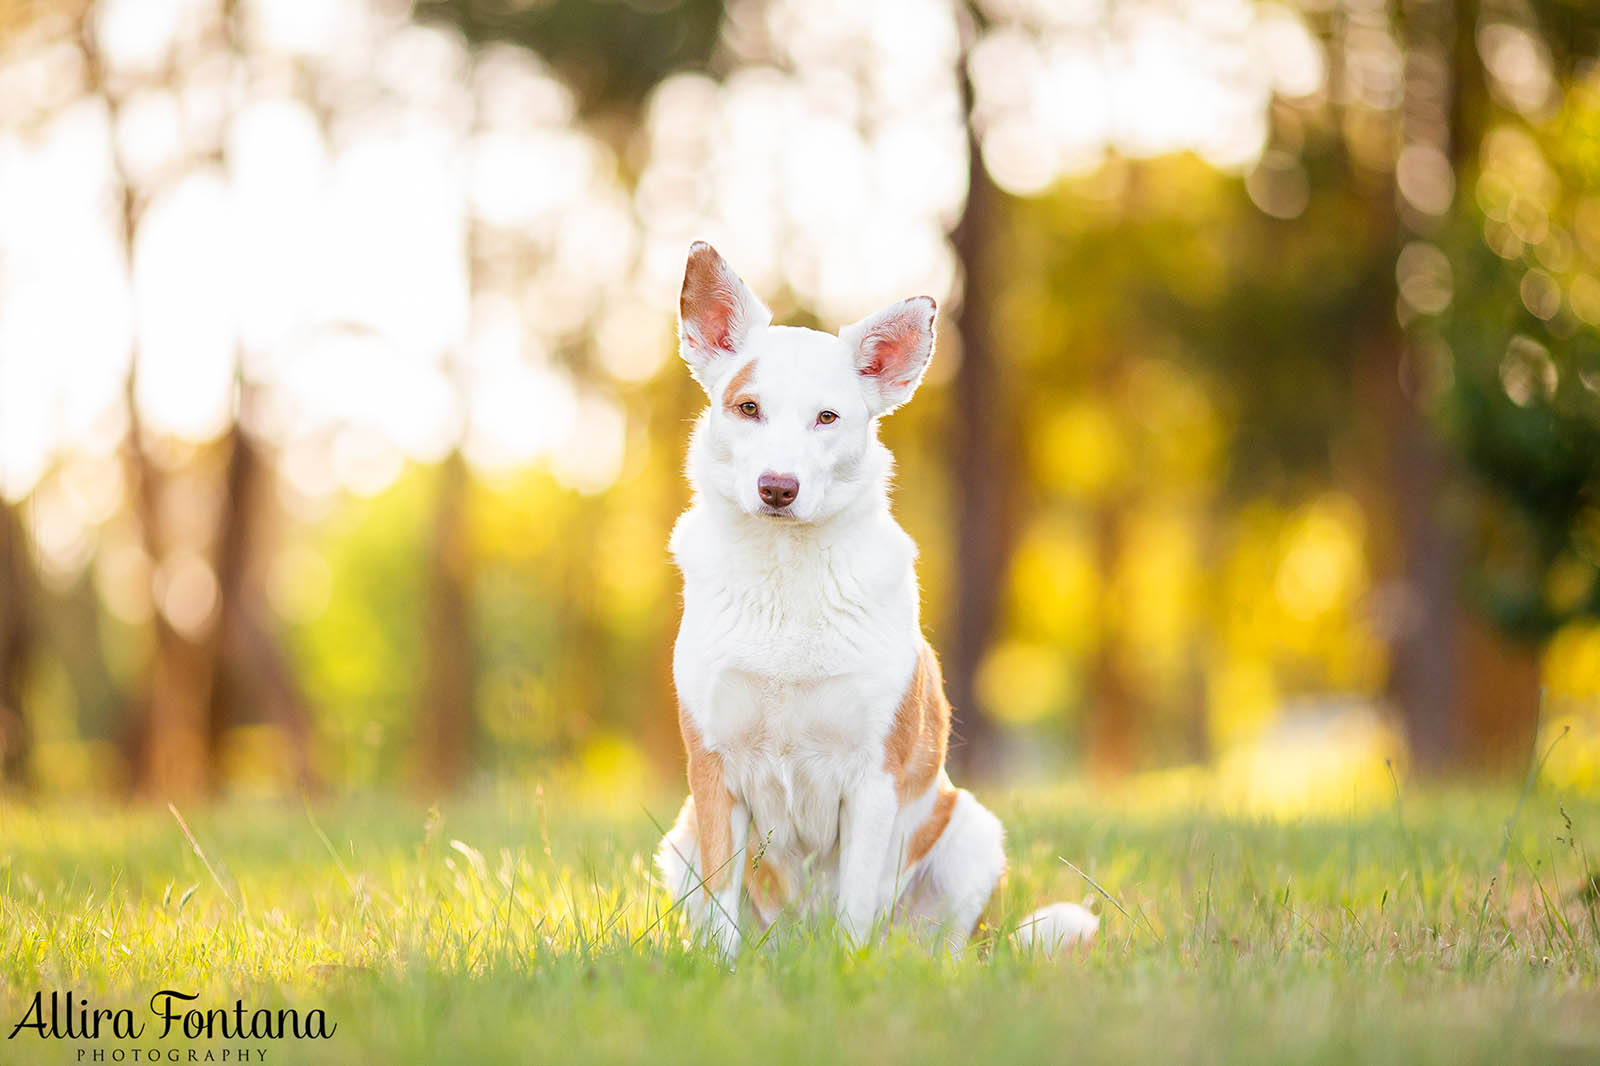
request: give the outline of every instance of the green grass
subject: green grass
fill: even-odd
[[[1094,948],[1062,961],[1024,957],[1005,945],[954,964],[901,940],[850,952],[824,931],[786,923],[731,972],[686,942],[667,899],[647,885],[647,859],[657,835],[644,808],[625,800],[586,806],[504,789],[428,811],[377,798],[318,806],[232,803],[185,817],[215,877],[168,811],[0,806],[0,1063],[76,1063],[80,1049],[161,1051],[267,1047],[267,1063],[603,1062],[702,1063],[1145,1061],[1149,1062],[1600,1062],[1600,931],[1591,858],[1600,863],[1600,803],[1551,794],[1530,795],[1507,838],[1515,794],[1455,791],[1378,802],[1360,813],[1279,820],[1237,817],[1149,799],[1132,790],[1100,795],[1084,790],[990,796],[1010,830],[1011,872],[997,912],[1002,926],[1036,903],[1087,895],[1089,889],[1058,857],[1068,857],[1117,898]],[[165,987],[199,994],[202,1007],[320,1007],[339,1028],[330,1041],[157,1040],[45,1041],[29,1030],[5,1041],[38,990],[73,990],[99,1007],[129,1007],[147,1023],[149,995]],[[664,822],[672,805],[660,801],[649,812]]]

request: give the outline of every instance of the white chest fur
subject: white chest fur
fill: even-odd
[[[730,516],[715,503],[698,503],[682,516],[670,545],[684,577],[684,613],[675,650],[674,672],[679,698],[707,747],[721,757],[728,789],[748,807],[756,830],[768,846],[810,855],[827,854],[837,842],[839,799],[863,774],[882,766],[884,741],[913,667],[919,639],[913,544],[884,509],[837,528],[820,528],[755,516]]]

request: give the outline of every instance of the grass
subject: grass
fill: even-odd
[[[1024,956],[1005,944],[955,964],[899,940],[851,952],[824,931],[786,923],[731,971],[687,943],[667,898],[647,885],[647,858],[671,804],[551,800],[506,787],[431,812],[373,798],[317,806],[236,802],[183,813],[187,830],[166,810],[0,807],[0,1063],[127,1061],[156,1050],[164,1061],[219,1061],[222,1049],[266,1049],[265,1063],[605,1062],[706,1063],[1141,1061],[1210,1063],[1600,1061],[1600,924],[1592,859],[1600,862],[1600,803],[1568,796],[1474,791],[1428,793],[1346,814],[1273,820],[1229,815],[1125,792],[1026,792],[990,797],[1009,827],[1012,868],[996,914],[1003,927],[1040,902],[1089,894],[1064,857],[1116,897],[1094,948],[1062,961]],[[322,1009],[338,1028],[330,1040],[157,1039],[147,1002],[165,987],[197,994],[199,1007]],[[130,1007],[147,1028],[140,1040],[44,1040],[30,1029],[4,1040],[40,990],[72,990],[99,1008]]]

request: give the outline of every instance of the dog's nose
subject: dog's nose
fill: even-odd
[[[790,475],[768,473],[761,475],[758,481],[759,494],[763,502],[771,507],[780,509],[788,507],[796,497],[799,487],[798,479]]]

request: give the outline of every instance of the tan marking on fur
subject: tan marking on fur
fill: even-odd
[[[731,875],[732,840],[731,819],[733,798],[724,783],[722,756],[705,748],[701,735],[687,713],[680,708],[680,729],[688,757],[688,776],[696,823],[700,862],[699,874],[709,888],[716,891]]]
[[[909,840],[906,853],[905,866],[909,867],[924,858],[934,845],[947,827],[957,799],[957,790],[947,787],[940,791],[927,818],[918,828]]]
[[[894,775],[897,796],[902,804],[922,794],[933,784],[945,762],[950,722],[950,707],[944,693],[940,668],[932,648],[923,641],[911,679],[885,743],[884,769]]]
[[[742,415],[738,410],[739,405],[748,401],[757,401],[755,394],[744,392],[754,373],[756,360],[752,359],[737,371],[724,391],[724,407],[732,413]]]

